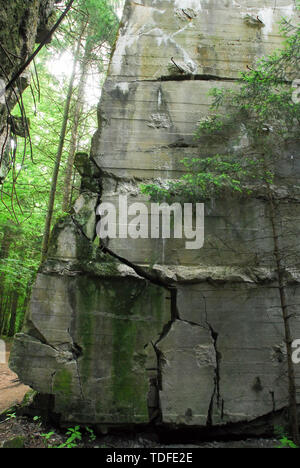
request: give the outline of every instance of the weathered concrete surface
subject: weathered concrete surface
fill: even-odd
[[[207,409],[207,401],[200,396],[203,384],[209,382],[209,377],[200,378],[203,371],[207,371],[209,365],[215,372],[215,387],[211,384],[211,424],[217,424],[249,420],[282,408],[287,399],[286,357],[281,312],[278,300],[278,291],[274,282],[269,281],[262,285],[238,282],[237,280],[224,283],[204,282],[200,284],[179,286],[177,298],[178,315],[187,329],[182,331],[181,340],[175,333],[167,335],[169,355],[173,349],[173,357],[167,358],[163,370],[165,386],[162,393],[162,411],[167,422],[170,418],[169,413],[180,407],[183,416],[190,407],[190,414],[194,414],[186,424],[197,424],[197,412],[200,408]],[[200,333],[206,332],[211,341],[211,349],[214,353],[215,366],[212,359],[202,362],[198,360],[197,350],[206,344],[205,338],[195,344],[192,339],[198,328]],[[289,287],[288,303],[296,305],[290,309],[291,314],[297,312],[297,303],[299,296],[299,286]],[[193,381],[186,385],[180,385],[180,376],[173,376],[177,369],[182,369]],[[291,325],[294,336],[299,336],[300,332],[299,318],[296,316]],[[174,391],[168,393],[168,385],[171,381]],[[189,364],[185,363],[186,353],[189,353]],[[167,345],[162,342],[164,350]],[[200,379],[196,385],[196,378]],[[199,369],[195,370],[196,364]]]
[[[41,42],[47,32],[51,29],[53,20],[53,7],[57,0],[36,0],[30,1],[16,0],[12,1],[0,0],[0,58],[1,62],[0,73],[0,92],[28,58],[33,51],[35,42]],[[30,77],[29,72],[25,71],[19,80],[14,90],[8,91],[0,100],[0,150],[1,154],[0,163],[0,184],[3,182],[10,168],[9,158],[10,144],[10,132],[15,132],[8,115],[8,109],[12,110],[17,101],[16,96],[24,90],[28,85]]]
[[[294,3],[290,0],[281,0],[275,4],[273,0],[256,1],[206,0],[178,2],[171,0],[127,2],[118,40],[103,94],[100,110],[102,129],[96,142],[95,160],[102,169],[121,177],[170,177],[170,172],[178,169],[178,162],[186,155],[199,154],[197,149],[190,148],[194,142],[195,123],[208,113],[209,98],[207,92],[217,86],[233,86],[225,80],[235,79],[258,59],[280,45],[279,27],[277,23],[283,15],[289,18],[294,14]],[[194,80],[175,81],[185,76],[174,65],[171,58],[178,64],[184,63],[189,66]],[[251,28],[244,22],[247,15],[258,16],[265,22],[265,27]],[[215,80],[221,78],[221,84]],[[161,76],[167,81],[160,81]]]
[[[201,250],[187,250],[180,239],[118,239],[109,241],[107,250],[97,250],[94,239],[98,221],[96,206],[100,200],[116,203],[120,194],[128,196],[131,203],[144,200],[139,191],[140,182],[155,181],[161,184],[183,172],[180,161],[185,157],[212,153],[220,150],[219,139],[211,141],[209,147],[196,143],[193,137],[198,120],[208,114],[210,101],[206,93],[215,86],[235,86],[240,72],[281,43],[277,21],[283,15],[293,19],[295,14],[293,1],[285,0],[255,2],[251,0],[139,0],[126,2],[122,24],[99,108],[99,129],[93,139],[90,162],[79,155],[77,163],[82,179],[82,192],[70,216],[65,218],[55,227],[47,261],[42,267],[33,293],[24,333],[16,337],[11,364],[23,381],[43,393],[55,395],[55,412],[60,413],[64,421],[91,422],[102,424],[144,423],[151,421],[173,427],[214,427],[229,423],[245,423],[271,414],[287,406],[286,358],[273,254],[274,250],[269,208],[264,194],[256,190],[248,199],[225,194],[205,202],[205,243]],[[278,164],[278,185],[274,188],[281,212],[280,240],[283,251],[293,251],[293,257],[285,257],[285,278],[293,320],[293,338],[300,337],[299,318],[296,306],[299,302],[299,272],[295,258],[299,248],[296,228],[299,215],[299,162],[295,155],[298,149],[286,147]],[[247,138],[237,125],[236,132],[228,137],[228,146],[233,151],[250,146]]]
[[[161,360],[162,376],[162,390],[160,394],[161,401],[162,421],[169,424],[205,426],[211,420],[211,403],[215,390],[215,377],[217,362],[214,342],[209,328],[199,325],[190,324],[184,321],[176,320],[165,338],[158,344],[158,348],[162,354]]]
[[[24,332],[16,337],[10,367],[18,370],[19,377],[41,393],[55,395],[55,404],[53,411],[61,415],[62,421],[71,421],[85,423],[145,423],[149,422],[148,399],[153,378],[151,372],[157,372],[158,363],[149,361],[147,346],[152,347],[151,343],[158,340],[164,324],[170,320],[170,302],[166,300],[166,292],[157,286],[150,285],[141,279],[114,277],[109,279],[84,276],[62,277],[40,274],[36,283]]]
[[[278,22],[284,14],[288,19],[295,15],[293,3],[289,1],[239,2],[228,0],[175,2],[166,0],[153,2],[144,1],[126,4],[124,17],[99,108],[100,129],[94,138],[92,153],[93,159],[101,169],[104,178],[102,201],[114,201],[120,193],[128,194],[131,203],[146,200],[138,194],[141,182],[154,181],[163,185],[164,180],[176,177],[186,170],[181,162],[184,157],[193,157],[224,151],[224,142],[220,143],[217,138],[206,144],[196,143],[194,136],[197,122],[208,114],[211,98],[207,95],[211,89],[217,87],[232,87],[241,72],[252,66],[258,58],[279,47],[281,41]],[[184,248],[184,242],[179,240],[127,239],[110,240],[110,248],[121,256],[135,263],[152,263],[187,265],[248,264],[255,262],[255,257],[264,260],[270,229],[266,205],[263,200],[229,200],[227,195],[225,200],[212,200],[206,204],[205,241],[204,249],[195,252]],[[290,179],[282,185],[297,183],[300,171],[298,158],[294,158],[295,148],[287,148],[278,167],[278,175]],[[239,130],[237,122],[237,133],[229,136],[227,144],[233,151],[249,147],[249,141]],[[264,22],[264,26],[254,27],[249,25],[245,19],[258,17]],[[171,60],[176,63],[189,65],[191,69],[189,73],[180,73]],[[240,253],[233,256],[231,251]]]

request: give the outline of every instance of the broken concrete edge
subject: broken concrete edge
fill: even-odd
[[[240,283],[252,285],[258,284],[277,283],[277,272],[275,268],[269,267],[245,266],[234,266],[218,265],[214,266],[202,264],[198,266],[192,265],[162,265],[136,264],[114,252],[97,237],[96,226],[99,216],[94,213],[98,205],[99,197],[93,194],[92,200],[94,200],[91,207],[82,216],[73,209],[72,214],[66,215],[57,222],[52,232],[47,260],[39,267],[39,273],[75,276],[85,274],[97,277],[122,277],[129,276],[147,280],[154,284],[170,289],[175,289],[176,285],[197,284],[204,282],[219,283]],[[76,257],[61,256],[57,254],[57,245],[59,237],[66,227],[73,229],[75,241],[79,244]],[[300,272],[295,268],[285,268],[285,275],[286,285],[300,284]],[[84,224],[88,217],[92,217],[92,226],[87,233]],[[90,197],[87,193],[83,192],[80,197]]]
[[[50,275],[70,276],[87,275],[98,278],[110,278],[131,277],[136,279],[145,280],[169,290],[176,289],[177,286],[186,285],[194,285],[206,282],[212,284],[222,284],[231,283],[249,285],[249,287],[259,285],[274,285],[276,288],[277,280],[277,274],[276,269],[261,267],[251,267],[205,266],[198,267],[192,266],[176,266],[171,265],[165,266],[159,265],[135,264],[121,257],[106,247],[96,247],[98,254],[98,258],[78,260],[70,259],[64,259],[49,256],[39,269],[39,273]],[[285,273],[286,285],[296,285],[300,283],[300,272],[295,269],[286,269]]]

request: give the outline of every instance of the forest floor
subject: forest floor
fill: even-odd
[[[0,363],[0,413],[5,410],[16,404],[21,403],[25,395],[30,388],[20,383],[16,374],[11,371],[8,366],[8,362],[10,351],[11,344],[7,343],[6,361],[5,365]]]
[[[0,421],[0,448],[3,443],[13,443],[13,448],[94,448],[115,449],[119,448],[132,449],[146,448],[147,449],[158,449],[162,448],[175,449],[204,448],[276,448],[281,444],[275,439],[250,439],[239,441],[215,442],[202,442],[190,444],[163,444],[150,438],[145,434],[130,434],[97,436],[92,432],[88,432],[83,428],[78,431],[81,437],[68,444],[68,436],[66,434],[67,429],[63,430],[44,425],[39,419],[34,420],[26,417],[16,416],[13,412],[6,420]]]

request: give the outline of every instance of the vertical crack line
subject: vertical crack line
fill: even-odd
[[[153,417],[151,422],[157,424],[161,423],[163,418],[161,405],[160,392],[162,389],[162,369],[164,357],[162,352],[158,349],[156,345],[158,343],[152,343],[151,341],[151,343],[156,354],[157,360],[157,376],[156,380],[157,402],[157,409],[155,417],[154,418]]]
[[[78,381],[81,395],[82,400],[85,400],[82,384],[82,383],[81,379],[78,365],[78,361],[76,357],[75,360],[77,372]]]
[[[180,319],[179,313],[177,305],[177,299],[178,291],[176,287],[169,287],[169,289],[171,297],[171,321],[172,323],[179,319]]]
[[[224,417],[224,403],[225,405],[224,399],[221,399],[220,382],[221,379],[220,374],[220,368],[221,354],[218,350],[217,341],[218,343],[218,333],[213,329],[212,325],[208,322],[208,318],[207,303],[205,295],[201,292],[204,302],[204,310],[205,322],[207,326],[210,331],[213,344],[215,351],[216,364],[215,369],[214,383],[214,387],[208,411],[207,422],[207,426],[212,426],[213,422],[213,412],[215,397],[216,397],[217,408],[220,409],[221,405],[221,419],[225,418]]]
[[[270,393],[272,400],[272,410],[274,414],[276,410],[276,406],[275,395],[274,391],[270,391]]]
[[[71,217],[73,223],[77,229],[78,233],[81,235],[90,242],[91,242],[91,240],[84,232],[82,227],[74,217],[73,215],[69,216]]]
[[[161,350],[156,345],[165,338],[168,334],[174,322],[178,319],[177,298],[177,292],[178,292],[176,287],[168,287],[170,294],[170,298],[169,298],[171,302],[170,307],[170,321],[164,325],[164,326],[159,337],[155,343],[151,342],[156,355],[157,363],[157,375],[155,384],[156,388],[157,406],[155,413],[152,418],[150,422],[156,424],[162,423],[163,417],[160,394],[163,388],[163,382],[162,371],[165,358]]]
[[[170,310],[170,321],[165,324],[160,335],[158,339],[155,343],[151,342],[157,358],[157,399],[158,403],[157,412],[157,416],[153,422],[157,423],[161,423],[163,419],[162,409],[161,405],[160,392],[163,388],[163,380],[162,371],[165,359],[164,355],[157,346],[159,342],[163,340],[168,334],[171,329],[173,324],[179,317],[177,305],[177,292],[178,292],[176,287],[168,287],[171,296],[170,299],[171,303]]]
[[[81,395],[82,400],[84,400],[85,399],[83,391],[82,383],[79,370],[78,358],[82,355],[82,349],[74,340],[69,327],[67,330],[69,337],[70,335],[71,343],[71,350],[76,367],[77,376]]]
[[[212,418],[213,412],[214,399],[216,391],[216,381],[215,383],[212,395],[209,406],[207,419],[206,424],[208,426],[212,426],[213,424]],[[214,380],[215,382],[215,379]]]
[[[57,372],[58,371],[54,371],[51,375],[51,391],[50,393],[54,395],[55,395],[54,392],[54,379]]]
[[[98,212],[98,207],[100,206],[102,199],[102,190],[103,192],[102,181],[100,177],[99,176],[98,185],[99,190],[98,194],[95,208],[95,229],[93,241],[94,242],[98,236],[97,231],[97,226],[100,221],[101,221],[101,217],[99,213]]]
[[[217,342],[218,340],[218,334],[208,322],[206,321],[210,331],[215,351],[216,362],[215,371],[214,382],[214,386],[212,395],[208,411],[207,422],[207,426],[213,426],[213,411],[215,400],[215,398],[218,410],[221,402],[221,418],[223,418],[224,412],[224,399],[221,400],[220,385],[220,364],[221,356],[218,350]]]

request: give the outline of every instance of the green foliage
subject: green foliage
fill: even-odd
[[[49,444],[49,441],[51,441],[51,438],[56,435],[54,431],[50,431],[46,433],[41,434],[45,442],[45,446],[48,448],[69,448],[67,449],[73,448],[77,448],[78,444],[78,442],[82,440],[82,435],[80,430],[80,426],[76,426],[72,428],[68,428],[66,435],[68,436],[65,442],[57,446]]]
[[[213,133],[215,135],[219,134],[223,135],[227,128],[226,123],[224,117],[220,114],[212,114],[203,118],[199,121],[197,129],[195,135],[196,138],[200,138],[204,135],[210,135]],[[220,96],[220,92],[222,94],[221,90],[214,89],[215,97]]]
[[[90,441],[94,441],[96,440],[96,436],[93,430],[87,426],[85,428],[86,430],[89,434]]]
[[[271,183],[273,179],[273,174],[265,169],[264,164],[266,160],[259,158],[252,158],[248,157],[240,158],[233,154],[223,155],[218,154],[203,159],[195,158],[185,158],[182,162],[188,171],[179,181],[171,181],[166,188],[151,184],[141,186],[141,192],[150,195],[151,199],[157,201],[179,201],[192,202],[195,200],[203,200],[208,199],[211,195],[216,195],[225,189],[241,193],[242,191],[251,192],[251,184],[259,180],[263,181],[267,180]]]
[[[68,449],[82,447],[87,443],[87,438],[86,436],[88,433],[88,442],[91,443],[96,442],[97,438],[94,432],[95,431],[86,425],[84,429],[87,434],[83,437],[81,428],[78,424],[77,426],[68,428],[66,435],[66,440],[58,445],[54,445],[53,443],[56,438],[56,441],[58,436],[61,437],[59,434],[52,430],[46,433],[40,434],[43,439],[46,448],[70,448]],[[93,446],[96,448],[106,448],[105,444],[100,446]]]
[[[15,412],[8,412],[7,415],[7,419],[6,417],[5,421],[9,421],[15,419],[17,418],[15,417],[17,417]]]
[[[89,16],[89,40],[95,44],[99,44],[104,41],[107,41],[111,46],[114,42],[117,32],[119,22],[113,7],[113,4],[117,4],[121,2],[110,2],[106,0],[81,0],[79,3],[82,9],[83,7]]]
[[[299,448],[295,443],[286,436],[285,436],[280,439],[279,438],[280,445],[275,448]]]
[[[41,436],[43,438],[45,447],[48,448],[52,448],[52,446],[47,443],[51,440],[51,439],[54,434],[55,436],[55,432],[54,431],[50,431],[47,433],[42,433]]]
[[[55,448],[76,448],[78,444],[78,441],[81,441],[82,437],[80,430],[80,426],[76,426],[73,428],[69,428],[66,434],[68,437],[65,443],[61,444]]]
[[[44,220],[47,209],[48,196],[54,157],[57,143],[57,134],[61,119],[65,88],[59,86],[57,79],[49,73],[47,66],[47,56],[46,51],[40,58],[36,66],[39,74],[39,80],[40,86],[43,91],[39,103],[34,102],[29,88],[23,95],[23,102],[27,110],[27,116],[31,122],[31,146],[28,139],[18,139],[15,156],[15,164],[8,176],[2,188],[0,207],[0,290],[4,291],[0,296],[0,332],[1,330],[1,314],[9,314],[11,301],[5,302],[14,291],[18,296],[18,310],[15,331],[19,331],[22,324],[28,298],[40,261],[40,254]],[[57,197],[54,215],[58,216],[61,206],[61,197]],[[2,323],[2,332],[7,333],[8,323]],[[60,189],[64,180],[59,180]],[[17,108],[15,114],[21,113]]]
[[[123,2],[115,0],[76,0],[74,7],[49,45],[39,53],[32,71],[32,84],[23,94],[19,104],[12,113],[17,117],[26,116],[30,124],[30,133],[26,138],[14,137],[13,162],[11,170],[1,189],[0,210],[0,334],[8,334],[14,306],[17,310],[15,323],[12,323],[13,333],[20,331],[33,282],[40,263],[40,254],[52,175],[58,145],[69,78],[68,73],[55,74],[53,64],[61,57],[69,57],[72,66],[72,55],[74,51],[74,44],[85,24],[85,29],[80,59],[80,65],[84,57],[84,46],[88,43],[86,59],[88,63],[86,70],[87,75],[96,74],[99,82],[103,82],[109,59],[110,46],[114,42],[118,25],[118,20],[114,8]],[[77,78],[74,90],[57,188],[57,192],[54,209],[53,224],[62,214],[62,204],[66,164],[70,146],[79,82]],[[91,138],[97,127],[97,115],[96,104],[91,104],[86,98],[81,118],[80,116],[76,151],[89,152]],[[72,200],[77,197],[80,186],[80,177],[74,170]]]
[[[43,426],[42,425],[42,421],[41,416],[35,416],[34,415],[33,420],[37,425],[39,427]]]
[[[280,443],[281,444],[275,447],[276,448],[300,448],[291,440],[290,440],[287,434],[282,426],[275,426],[274,429],[275,434],[277,437]]]

